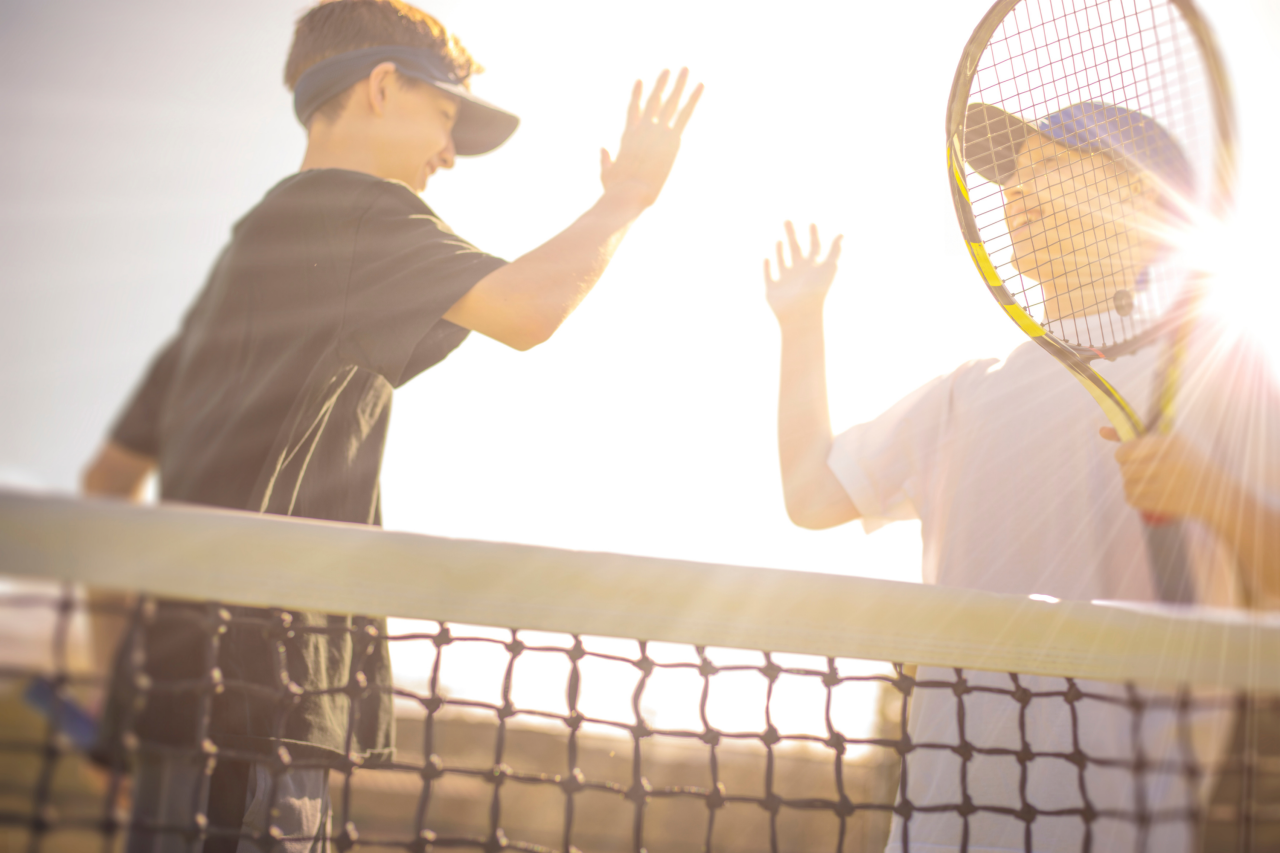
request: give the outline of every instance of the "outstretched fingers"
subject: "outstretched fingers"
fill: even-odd
[[[843,235],[841,234],[834,238],[828,251],[827,257],[823,263],[825,265],[833,265],[838,262],[842,248]],[[815,248],[815,261],[816,259],[816,246]]]
[[[681,134],[690,119],[699,100],[704,90],[703,84],[699,83],[694,89],[684,107],[680,112],[674,125],[674,129],[677,134]]]
[[[631,97],[627,110],[626,123],[626,127],[633,127],[640,121],[641,111],[641,102],[643,90],[643,81],[637,80],[633,86]]]
[[[673,89],[662,106],[658,121],[663,126],[669,126],[677,110],[688,79],[688,68],[682,68],[677,76]]]
[[[792,263],[795,264],[801,260],[806,258],[802,251],[792,222],[788,220],[784,224],[792,259]]]
[[[655,121],[662,106],[662,96],[669,78],[669,70],[665,69],[659,75],[645,107],[642,118],[645,121]]]
[[[764,277],[767,285],[774,285],[778,283],[778,280],[773,277],[770,260],[766,257],[764,260]]]
[[[782,241],[778,241],[776,244],[776,253],[779,275],[781,275],[788,269],[784,259],[784,251]]]

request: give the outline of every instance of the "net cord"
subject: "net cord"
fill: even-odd
[[[58,496],[0,491],[0,564],[7,574],[71,581],[106,589],[141,590],[159,596],[261,607],[387,615],[466,623],[519,625],[527,629],[977,669],[1159,685],[1280,692],[1280,618],[1263,614],[1161,605],[1050,600],[863,578],[440,538],[364,527],[177,506],[143,507],[110,501],[84,501]]]

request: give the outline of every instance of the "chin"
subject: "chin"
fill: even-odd
[[[1015,254],[1012,259],[1012,264],[1019,274],[1038,283],[1045,278],[1052,279],[1052,269],[1048,259],[1038,259],[1034,254],[1027,256],[1020,256]]]

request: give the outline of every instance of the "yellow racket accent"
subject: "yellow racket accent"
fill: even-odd
[[[1095,400],[1117,433],[1121,441],[1127,441],[1137,438],[1140,434],[1134,427],[1134,423],[1140,423],[1138,415],[1109,383],[1094,371],[1093,376],[1088,379],[1077,375],[1077,378]],[[1111,392],[1109,394],[1096,384],[1100,383]]]
[[[1176,397],[1180,380],[1181,369],[1184,359],[1188,336],[1191,330],[1191,307],[1197,299],[1197,294],[1193,293],[1183,311],[1188,317],[1179,323],[1170,341],[1163,368],[1156,409],[1149,425],[1150,430],[1159,434],[1167,434],[1172,431]],[[1193,287],[1200,288],[1200,283],[1196,282]]]
[[[983,243],[979,242],[967,242],[971,256],[975,264],[990,287],[995,288],[1003,288],[1003,283],[993,265]],[[997,298],[1003,294],[997,293]]]
[[[1003,308],[1021,329],[1029,336],[1035,338],[1046,334],[1045,330],[1020,306],[1016,304],[1002,304]]]
[[[990,287],[996,290],[997,299],[1006,312],[1027,335],[1033,338],[1045,335],[1045,330],[1019,305],[1006,295],[1002,282],[982,242],[968,242],[970,253],[975,264]]]

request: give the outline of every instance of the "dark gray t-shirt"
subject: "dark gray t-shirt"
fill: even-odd
[[[479,280],[505,263],[459,238],[407,186],[354,171],[317,169],[286,178],[240,221],[175,338],[163,349],[110,434],[115,443],[158,460],[162,499],[318,519],[379,524],[379,473],[393,389],[442,360],[468,335],[442,315]],[[221,641],[217,662],[228,687],[214,699],[211,735],[218,745],[267,750],[280,722],[279,703],[259,690],[235,688],[238,683],[281,690],[280,663],[287,664],[290,679],[308,693],[285,715],[282,740],[293,747],[345,754],[344,741],[351,709],[348,694],[324,692],[347,684],[355,667],[363,670],[370,688],[360,700],[355,752],[376,758],[391,747],[390,663],[385,641],[365,642],[369,627],[385,633],[383,620],[310,613],[277,614],[235,607],[233,624]],[[147,671],[154,683],[203,675],[208,637],[186,618],[187,605],[170,604],[147,631]],[[177,744],[194,736],[198,702],[194,693],[152,691],[136,730],[145,739]]]

